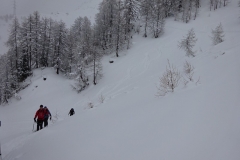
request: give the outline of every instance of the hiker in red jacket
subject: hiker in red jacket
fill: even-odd
[[[37,132],[38,130],[43,128],[43,124],[45,112],[43,108],[43,105],[40,105],[40,107],[38,111],[37,111],[35,115],[34,120],[37,124]],[[36,119],[37,117],[37,121]]]

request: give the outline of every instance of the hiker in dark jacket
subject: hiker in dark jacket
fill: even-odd
[[[44,127],[47,127],[48,125],[48,119],[50,116],[50,121],[52,117],[50,112],[46,106],[44,108]]]
[[[70,110],[68,115],[73,116],[71,115],[75,114],[75,112],[73,108],[70,109],[72,110]]]
[[[43,124],[45,112],[43,108],[43,105],[40,105],[40,107],[37,111],[35,115],[34,120],[37,124],[37,132],[38,130],[43,128]],[[37,117],[37,121],[36,119]]]

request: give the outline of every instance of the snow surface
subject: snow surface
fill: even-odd
[[[91,160],[240,160],[240,76],[239,72],[240,64],[240,30],[239,9],[237,5],[237,0],[232,0],[227,7],[210,12],[206,1],[202,5],[199,16],[196,20],[187,24],[170,19],[166,20],[165,34],[159,39],[150,38],[145,39],[140,35],[134,35],[132,48],[121,53],[117,59],[114,54],[104,57],[102,61],[103,67],[103,77],[96,86],[91,84],[86,90],[78,94],[69,86],[74,82],[61,75],[57,75],[53,68],[35,70],[29,87],[20,92],[21,100],[12,99],[8,105],[0,106],[0,119],[2,123],[0,130],[0,138],[3,160]],[[168,60],[183,73],[183,65],[186,60],[195,66],[194,77],[194,82],[189,82],[185,87],[182,83],[174,92],[162,97],[156,97],[159,79],[165,71]],[[49,126],[38,132],[32,133],[34,115],[40,104],[48,107],[52,114],[54,121],[50,122]],[[198,40],[195,47],[196,57],[192,58],[186,57],[184,51],[178,49],[178,43],[187,33],[193,27]],[[213,46],[210,38],[211,32],[221,21],[225,35],[225,42]],[[70,109],[74,107],[76,114],[71,117],[67,115]],[[101,95],[105,98],[102,104],[100,100]],[[88,107],[90,103],[94,104],[93,108]],[[111,65],[108,60],[115,60]],[[44,76],[47,80],[43,80]]]

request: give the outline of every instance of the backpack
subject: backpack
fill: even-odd
[[[44,112],[44,119],[48,119],[50,113],[48,109]]]

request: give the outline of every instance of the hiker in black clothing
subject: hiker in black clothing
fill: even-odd
[[[50,112],[46,106],[44,108],[44,127],[47,127],[48,125],[48,119],[50,116],[50,121],[52,117]]]
[[[75,112],[73,108],[70,109],[72,110],[70,110],[68,115],[73,116],[71,115],[75,114]]]

